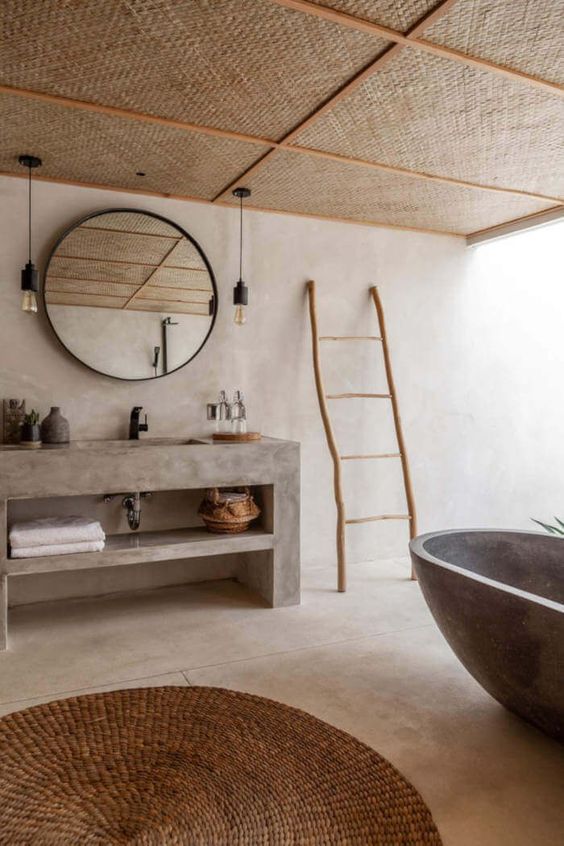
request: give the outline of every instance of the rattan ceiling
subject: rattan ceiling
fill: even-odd
[[[425,38],[435,43],[441,44],[515,68],[536,76],[557,82],[564,83],[564,40],[563,35],[564,7],[560,0],[473,0],[468,3],[458,2],[452,10],[425,32]]]
[[[272,138],[283,135],[387,46],[385,41],[319,20],[300,16],[263,0],[103,0],[102,4],[94,2],[62,2],[55,0],[3,0],[3,12],[7,22],[0,66],[0,75],[6,84],[33,89]]]
[[[75,228],[60,242],[50,263],[45,282],[45,297],[48,305],[88,306],[139,311],[160,311],[208,316],[210,299],[213,295],[210,277],[202,257],[193,244],[174,227],[164,221],[135,212],[113,212],[93,217]]]
[[[107,0],[102,4],[52,0],[4,0],[0,62],[0,84],[22,90],[1,93],[0,170],[21,175],[17,155],[28,151],[43,158],[41,177],[230,203],[231,184],[250,182],[253,206],[414,228],[469,233],[555,205],[564,193],[562,99],[552,83],[563,78],[558,0],[477,0],[471,3],[434,0],[190,0]],[[411,170],[413,178],[360,165],[315,158],[311,152],[275,150],[280,143]],[[130,268],[126,279],[110,262],[102,270],[91,262],[89,282],[135,284],[137,270]],[[176,288],[174,269],[155,272],[154,287]],[[403,36],[431,12],[433,17],[417,30],[418,43]],[[450,184],[449,178],[474,184],[474,188]],[[421,178],[425,173],[443,181],[434,182]]]
[[[0,170],[21,173],[22,169],[17,160],[19,153],[30,149],[43,160],[40,176],[60,178],[120,187],[187,195],[209,199],[268,148],[230,139],[218,138],[173,128],[129,120],[124,118],[74,110],[44,102],[32,101],[11,95],[1,95],[0,100],[0,122],[2,126],[0,145]],[[137,171],[146,172],[146,177],[137,177]]]
[[[434,56],[404,49],[401,54],[297,137],[294,143],[306,146],[425,172],[438,173],[486,185],[496,185],[559,197],[564,195],[564,171],[562,164],[564,129],[564,112],[561,98]]]
[[[400,2],[393,0],[313,0],[317,5],[324,6],[344,12],[348,14],[386,26],[398,31],[405,32],[426,14],[437,5],[436,0],[404,0]]]
[[[517,196],[506,196],[491,192],[483,192],[364,168],[351,164],[301,156],[287,151],[277,151],[265,166],[249,179],[254,204],[272,209],[333,217],[337,216],[358,221],[378,219],[383,223],[403,227],[423,227],[460,234],[495,225],[507,219],[523,216],[548,208],[552,204]],[[288,180],[287,175],[291,169],[293,180]]]

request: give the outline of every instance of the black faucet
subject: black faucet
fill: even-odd
[[[148,429],[147,415],[145,413],[145,419],[144,423],[139,423],[139,418],[142,407],[140,406],[134,406],[131,411],[130,418],[129,439],[139,440],[139,432],[143,431],[147,433]]]

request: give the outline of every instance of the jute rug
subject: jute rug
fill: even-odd
[[[431,815],[417,792],[384,758],[349,735],[305,713],[263,698],[216,688],[161,687],[96,694],[42,704],[0,719],[0,844],[45,846],[134,844],[138,846],[216,846],[264,846],[270,844],[346,844],[350,846],[441,846]]]

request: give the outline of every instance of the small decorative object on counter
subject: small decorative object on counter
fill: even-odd
[[[44,444],[65,444],[70,442],[70,429],[68,420],[62,415],[60,407],[51,407],[50,412],[43,420],[41,424],[41,439]]]
[[[39,415],[37,411],[33,409],[29,413],[25,414],[23,422],[21,426],[21,446],[28,448],[39,448],[41,445],[41,436],[39,422]]]
[[[207,419],[215,421],[216,432],[227,432],[231,431],[231,424],[232,406],[227,399],[227,395],[225,390],[220,390],[217,403],[207,403]]]
[[[16,444],[20,443],[21,435],[21,428],[25,414],[25,399],[3,399],[3,442],[6,444]]]
[[[232,424],[231,431],[236,434],[241,434],[246,433],[247,429],[246,410],[243,393],[239,390],[234,390],[234,399],[231,412],[231,422]]]
[[[237,443],[241,443],[261,440],[262,436],[260,432],[250,432],[248,431],[243,433],[235,433],[231,432],[223,433],[214,433],[212,437],[213,441],[226,443],[228,442]]]
[[[224,489],[214,488],[208,489],[198,511],[210,532],[232,534],[244,532],[249,528],[251,522],[257,518],[261,513],[252,496],[248,487],[233,489]]]

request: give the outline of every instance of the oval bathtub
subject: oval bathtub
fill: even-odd
[[[559,740],[564,740],[564,539],[536,533],[493,530],[453,530],[420,535],[409,544],[412,560],[425,599],[440,629],[458,658],[484,689],[507,708]]]

